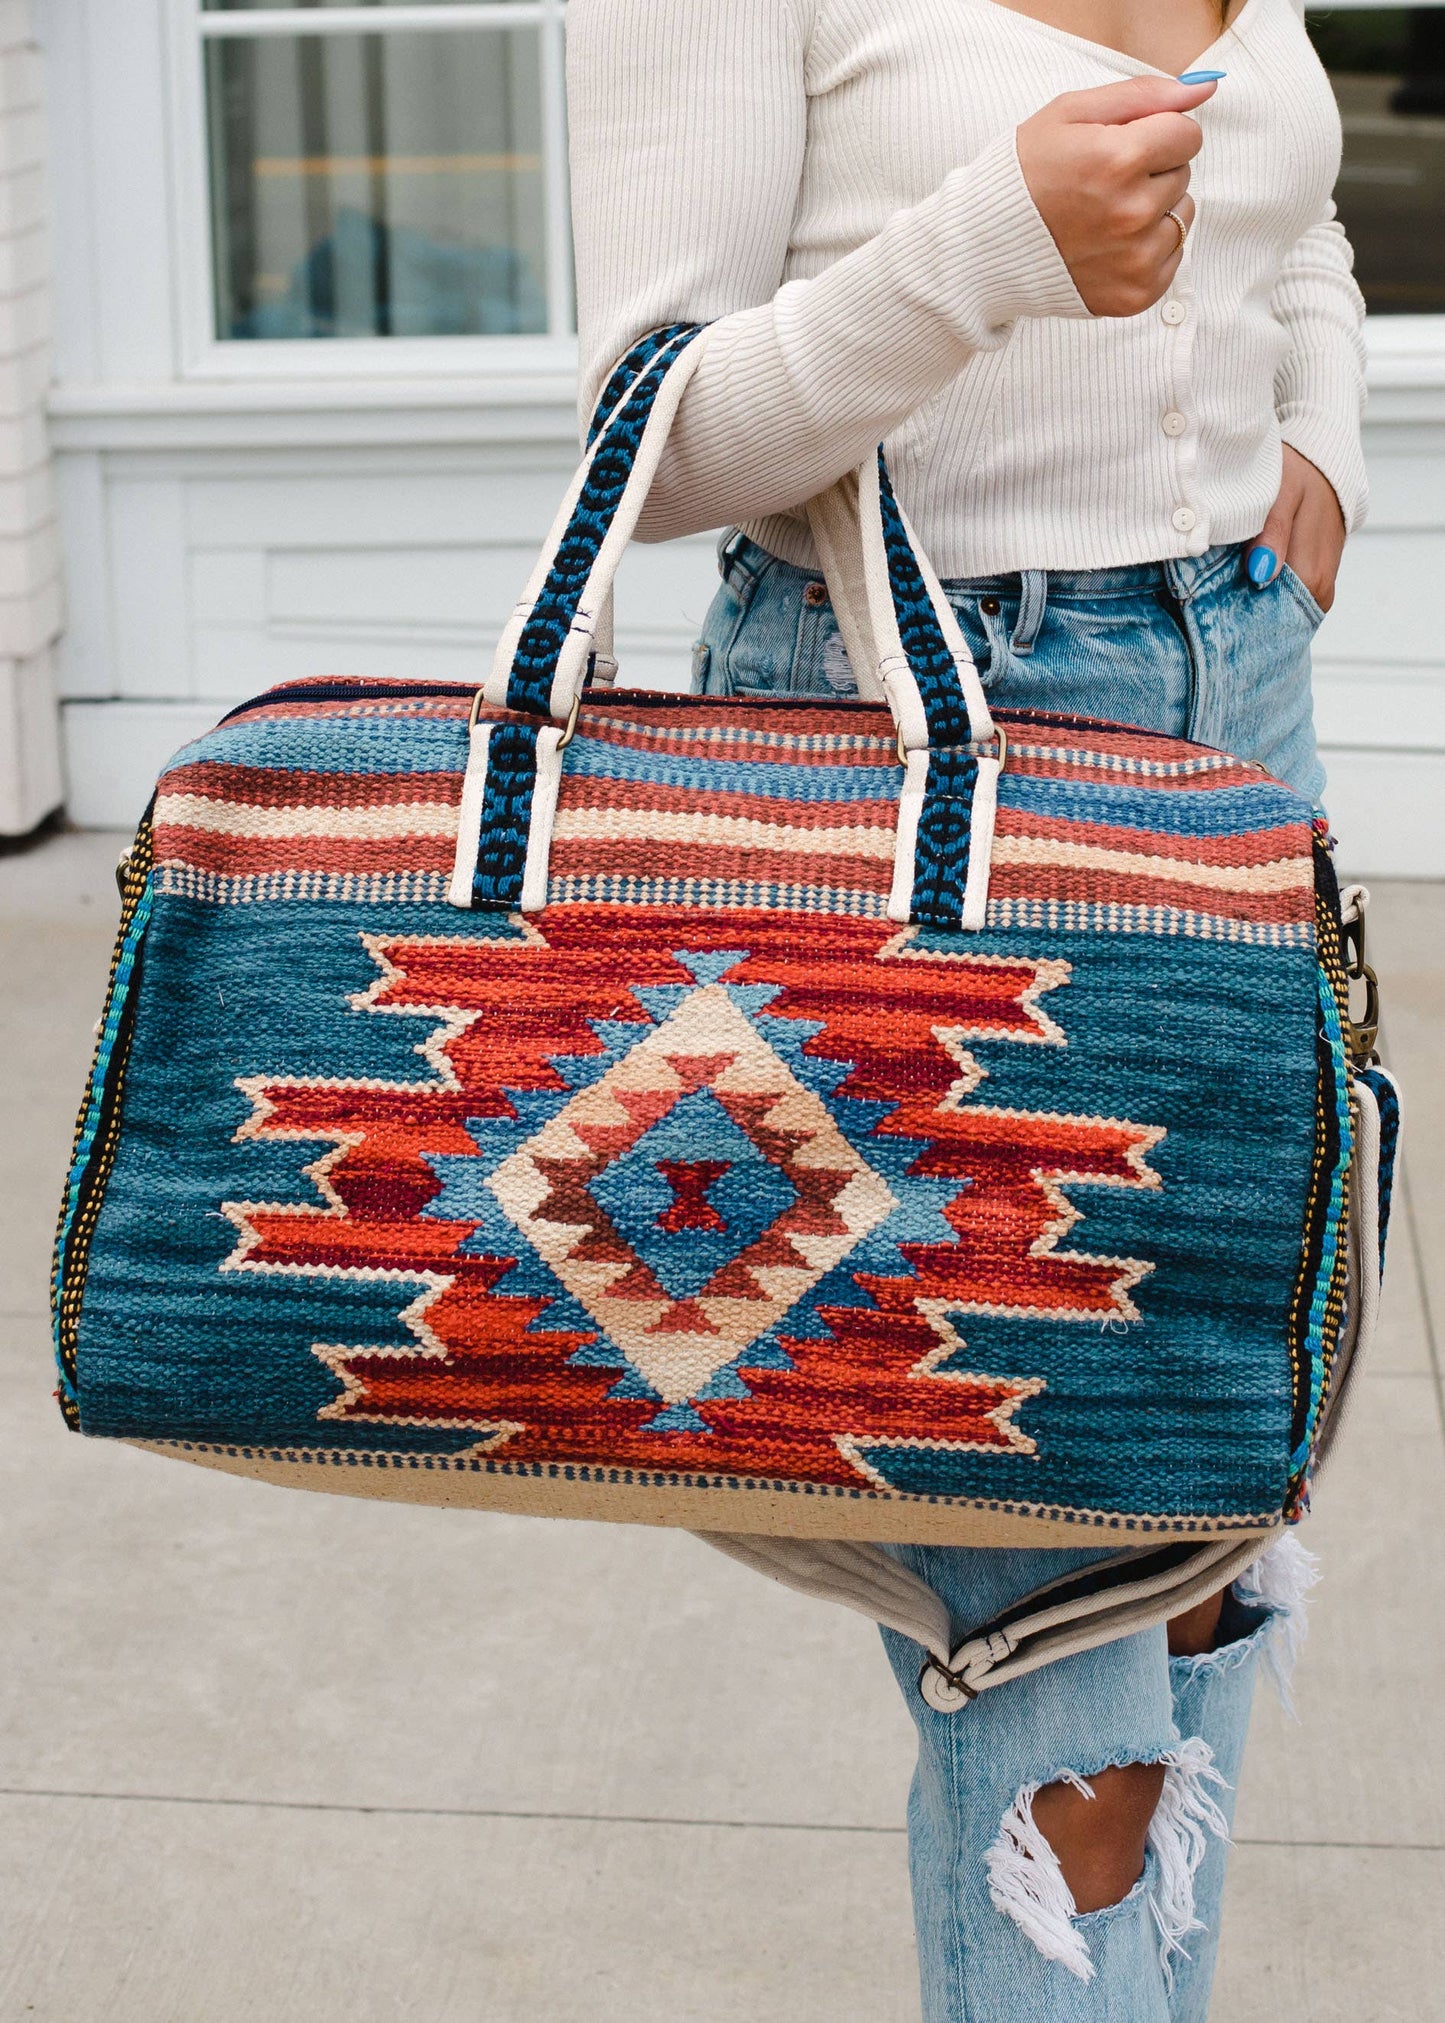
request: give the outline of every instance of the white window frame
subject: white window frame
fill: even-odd
[[[202,0],[165,0],[169,51],[169,167],[176,256],[173,282],[182,377],[202,381],[328,380],[457,377],[535,382],[572,373],[576,362],[565,121],[565,0],[460,0],[454,4],[202,12]],[[425,32],[531,26],[539,34],[548,334],[533,336],[228,340],[215,336],[214,269],[203,63],[209,40],[352,33]],[[1369,348],[1386,384],[1408,384],[1445,375],[1445,312],[1369,317]],[[1337,11],[1352,12],[1400,5],[1402,0],[1332,0]],[[1445,0],[1410,0],[1410,4],[1445,8]]]
[[[1375,313],[1366,317],[1366,338],[1370,362],[1372,387],[1409,389],[1438,386],[1445,375],[1445,311],[1388,315]],[[1306,11],[1353,12],[1392,8],[1402,5],[1439,8],[1445,7],[1445,0],[1327,0],[1305,0]]]
[[[182,375],[192,380],[273,380],[455,376],[513,379],[571,373],[576,361],[565,114],[565,0],[458,0],[458,4],[203,11],[202,0],[167,0],[169,157],[175,248],[175,310]],[[204,75],[206,45],[212,41],[371,33],[493,32],[505,28],[534,30],[539,39],[548,333],[535,335],[336,339],[223,339],[215,331],[214,258]]]

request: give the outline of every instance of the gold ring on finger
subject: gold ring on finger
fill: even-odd
[[[1173,222],[1178,230],[1179,238],[1178,251],[1182,252],[1188,235],[1189,227],[1174,209],[1170,208],[1164,215]]]

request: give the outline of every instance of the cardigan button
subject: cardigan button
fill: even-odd
[[[1179,533],[1189,533],[1195,528],[1197,521],[1197,515],[1193,510],[1187,507],[1178,507],[1172,515],[1172,525]]]
[[[1183,436],[1188,427],[1187,417],[1176,409],[1165,413],[1161,419],[1161,426],[1165,434],[1171,437]]]
[[[1171,298],[1164,303],[1160,311],[1163,322],[1174,327],[1181,324],[1187,319],[1188,311],[1186,305],[1181,301]]]

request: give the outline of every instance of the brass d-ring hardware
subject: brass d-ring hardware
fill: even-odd
[[[1000,726],[994,726],[994,732],[997,742],[997,758],[1000,774],[1005,770],[1008,756],[1008,742],[1006,734]],[[899,763],[906,768],[908,757],[908,751],[904,743],[902,727],[898,727],[896,734],[896,747]]]
[[[556,748],[560,750],[572,741],[577,729],[581,700],[580,690],[573,698],[563,734]],[[472,701],[468,723],[469,732],[476,728],[485,698],[485,691],[479,687]]]
[[[566,725],[562,736],[559,740],[556,749],[559,751],[565,748],[575,736],[578,724],[581,700],[580,689],[573,697]]]

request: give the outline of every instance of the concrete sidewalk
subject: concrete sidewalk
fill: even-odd
[[[75,835],[0,860],[0,1053],[9,1071],[0,1221],[4,1658],[0,1670],[0,2023],[547,2023],[566,2014],[595,2023],[917,2023],[902,1819],[912,1735],[874,1634],[863,1621],[775,1590],[681,1535],[371,1505],[265,1488],[67,1435],[54,1408],[44,1310],[52,1221],[112,942],[116,839]],[[1295,1729],[1262,1698],[1243,1790],[1214,2023],[1419,2023],[1445,2013],[1444,1444],[1430,1313],[1445,1324],[1445,886],[1377,888],[1371,930],[1388,995],[1388,1053],[1406,1079],[1410,1124],[1384,1331],[1306,1535],[1326,1561]]]

